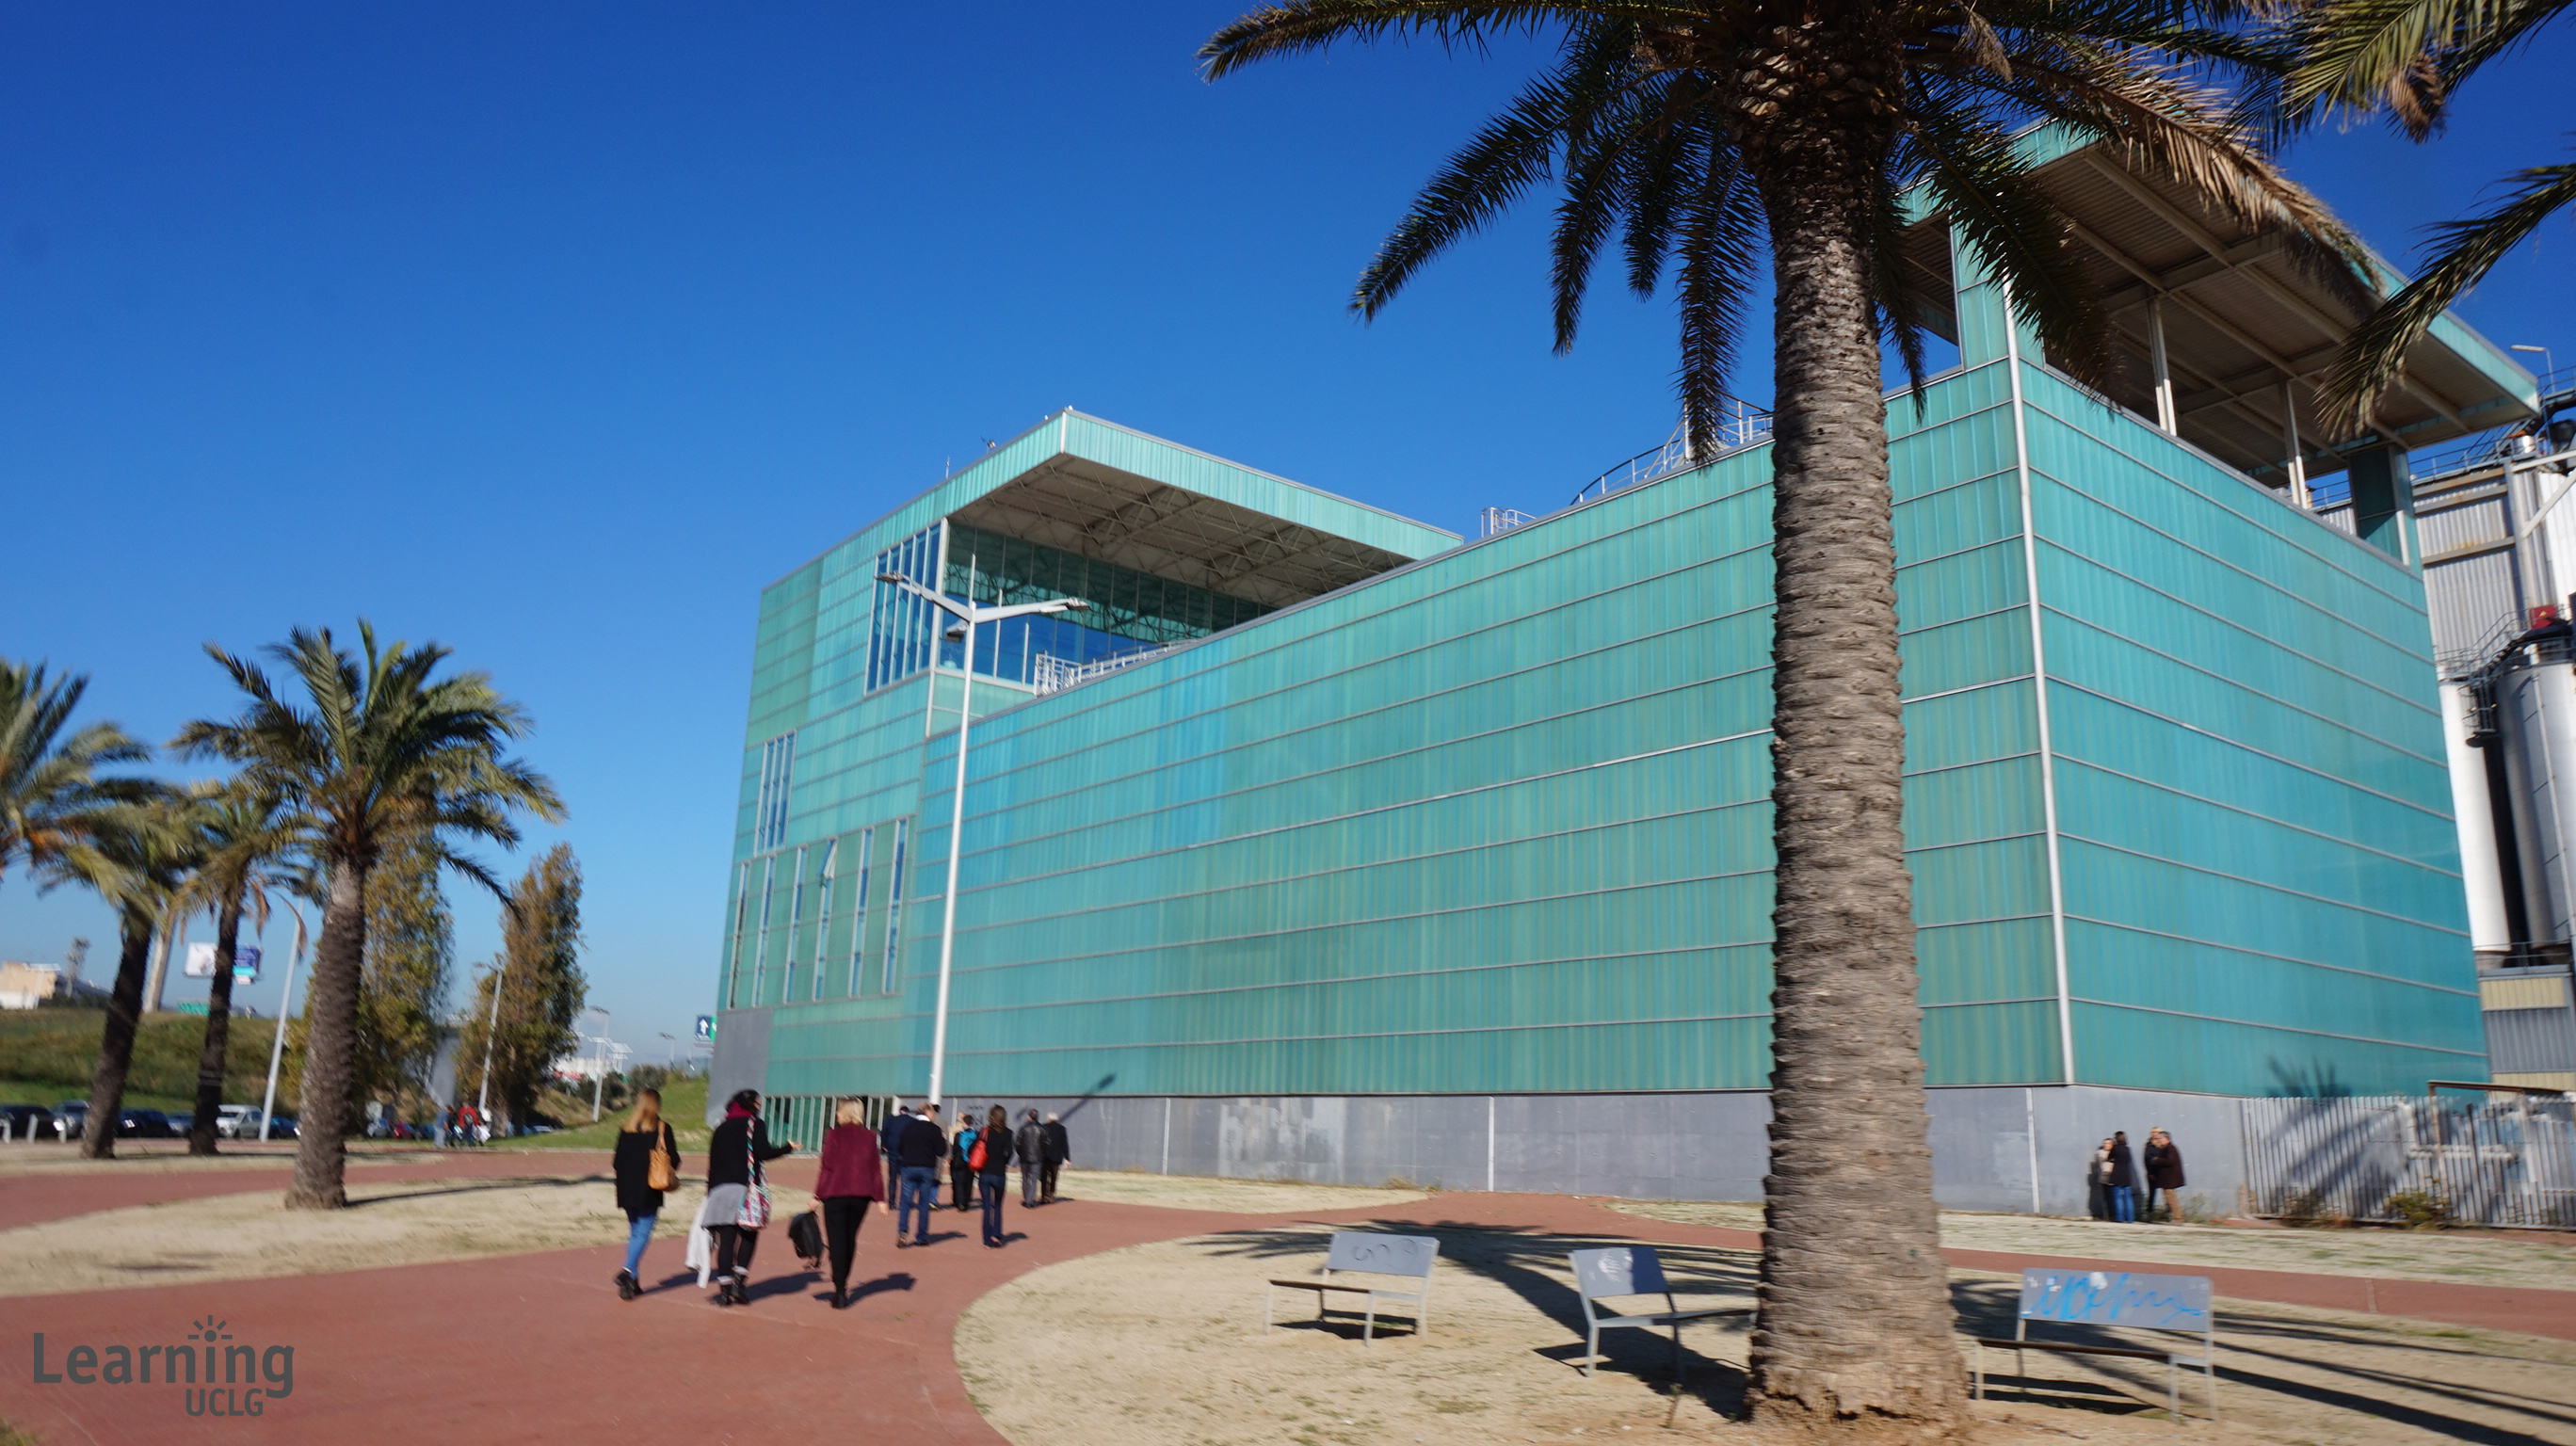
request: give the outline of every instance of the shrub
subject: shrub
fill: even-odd
[[[2448,1200],[2436,1189],[2410,1189],[2395,1192],[2387,1199],[2386,1208],[2388,1213],[2412,1230],[2436,1230],[2446,1228],[2452,1223],[2452,1213]]]

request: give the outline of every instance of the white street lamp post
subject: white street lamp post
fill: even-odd
[[[601,1116],[605,1077],[608,1065],[610,1039],[605,1035],[605,1024],[602,1033],[596,1037],[599,1045],[599,1053],[596,1062],[593,1123],[597,1122]],[[592,1007],[585,1012],[599,1014],[605,1022],[610,1019],[610,1012],[604,1008]]]
[[[890,573],[878,574],[878,580],[898,586],[955,617],[965,636],[963,678],[941,943],[927,1101],[934,1105],[942,1102],[965,790],[976,628],[982,624],[1030,614],[1053,613],[1091,606],[1083,599],[1065,598],[991,608],[977,607],[970,600],[976,567],[970,558],[969,602],[962,604],[907,577]],[[929,680],[935,702],[936,666]]]
[[[496,962],[491,971],[494,977],[494,995],[490,1019],[487,1025],[487,1046],[478,1098],[477,1112],[478,1122],[488,1125],[488,1094],[502,990],[505,986],[507,965],[505,960]]]
[[[676,1060],[677,1044],[676,1037],[668,1032],[658,1032],[660,1037],[669,1042],[669,1047],[666,1053],[666,1069],[676,1069]]]
[[[283,983],[281,1000],[273,1036],[272,1050],[261,1114],[260,1142],[268,1141],[282,1059],[282,1050],[290,1016],[294,976],[307,945],[307,933],[300,911],[289,901],[288,906],[296,921],[295,941]]]

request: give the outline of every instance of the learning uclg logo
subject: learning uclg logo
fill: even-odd
[[[35,1332],[32,1341],[32,1383],[39,1386],[92,1387],[183,1386],[183,1406],[191,1416],[262,1416],[269,1401],[286,1399],[294,1391],[294,1346],[235,1343],[227,1322],[210,1314],[193,1321],[177,1342],[154,1344],[97,1344],[49,1345],[45,1332]]]

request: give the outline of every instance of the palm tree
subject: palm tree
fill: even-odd
[[[2401,134],[2421,143],[2442,128],[2452,96],[2484,64],[2520,46],[2563,12],[2570,0],[2317,0],[2298,9],[2291,24],[2302,51],[2284,93],[2288,111],[2308,123],[2332,114],[2382,111]],[[2507,176],[2504,196],[2481,214],[2436,225],[2420,274],[2375,312],[2348,340],[2319,393],[2330,420],[2353,429],[2367,424],[2371,407],[2399,377],[2409,351],[2437,319],[2547,219],[2576,202],[2576,163],[2526,168]]]
[[[192,820],[202,860],[178,896],[180,908],[205,907],[216,921],[215,957],[190,1136],[190,1154],[213,1156],[224,1086],[231,997],[239,928],[247,906],[257,928],[264,928],[269,912],[267,889],[287,882],[273,875],[270,866],[299,847],[299,834],[280,797],[236,782],[206,796]]]
[[[42,868],[47,890],[72,881],[93,889],[119,916],[120,966],[109,999],[81,1149],[88,1158],[111,1158],[140,1016],[153,939],[169,915],[179,888],[200,857],[193,829],[200,798],[163,785],[150,785],[148,797],[104,805],[85,812],[76,835],[46,855]]]
[[[112,723],[95,723],[64,737],[64,731],[88,685],[85,674],[48,680],[46,667],[0,659],[0,878],[13,860],[40,867],[83,834],[87,814],[101,804],[136,798],[130,782],[96,777],[99,766],[148,760],[149,750]]]
[[[239,764],[242,785],[279,797],[300,845],[328,875],[327,899],[310,990],[299,1147],[288,1207],[325,1209],[345,1206],[344,1166],[359,994],[366,945],[365,882],[387,838],[409,830],[426,837],[444,862],[501,895],[502,887],[483,865],[454,847],[475,837],[514,847],[520,835],[510,816],[522,808],[552,822],[564,814],[551,782],[501,751],[530,727],[524,711],[494,691],[480,671],[432,677],[450,651],[435,644],[378,648],[372,626],[361,620],[359,653],[340,651],[329,630],[297,630],[268,653],[292,670],[303,697],[290,701],[258,666],[209,644],[208,651],[248,699],[231,721],[199,720],[183,730],[176,745],[190,756],[213,756]]]
[[[2363,251],[2315,200],[2276,171],[2219,81],[2259,98],[2282,64],[2279,46],[2246,35],[2215,0],[1989,0],[1985,3],[1443,3],[1439,0],[1287,0],[1225,26],[1199,52],[1212,80],[1262,60],[1353,42],[1424,35],[1470,49],[1509,29],[1560,31],[1558,57],[1433,176],[1358,280],[1353,310],[1374,317],[1429,260],[1545,182],[1559,187],[1552,257],[1556,346],[1571,345],[1596,258],[1619,232],[1627,285],[1647,297],[1671,274],[1681,324],[1678,390],[1689,437],[1716,438],[1719,398],[1767,250],[1774,293],[1774,962],[1771,1169],[1749,1401],[1759,1421],[1943,1435],[1964,1421],[1962,1382],[1932,1197],[1909,874],[1904,856],[1893,534],[1880,346],[1891,339],[1919,377],[1919,341],[1894,279],[1900,192],[1916,185],[2000,274],[2054,363],[2097,386],[2109,368],[2108,328],[2013,133],[2049,119],[2227,212],[2271,229],[2326,275],[2357,288]]]

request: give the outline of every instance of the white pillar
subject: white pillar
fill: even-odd
[[[2441,703],[2472,944],[2478,951],[2505,950],[2513,943],[2505,908],[2499,848],[2488,783],[2486,750],[2470,745],[2469,710],[2473,705],[2472,690],[2464,683],[2446,682],[2441,685]]]
[[[2178,435],[2178,416],[2166,345],[2160,297],[2150,300],[2148,316],[2155,409],[2157,426],[2171,435]]]
[[[2311,506],[2297,424],[2294,380],[2286,377],[2282,385],[2284,434],[2286,449],[2285,469],[2289,499],[2293,504],[2304,509]]]

